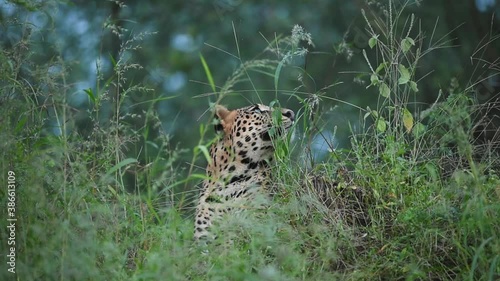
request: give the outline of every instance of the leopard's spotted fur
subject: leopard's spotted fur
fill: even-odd
[[[272,160],[274,149],[272,138],[277,137],[284,137],[294,121],[294,111],[287,109],[281,109],[281,114],[274,115],[279,117],[273,119],[274,109],[264,105],[258,104],[230,111],[222,106],[216,106],[216,117],[220,122],[215,129],[223,133],[220,138],[210,149],[211,160],[206,168],[207,178],[203,184],[203,188],[198,202],[195,220],[195,240],[215,238],[210,234],[209,229],[223,214],[237,212],[254,199],[257,194],[268,193],[266,186],[266,181],[268,177],[269,164]],[[275,121],[281,119],[280,123]]]

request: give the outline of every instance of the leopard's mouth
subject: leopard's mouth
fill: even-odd
[[[284,127],[272,127],[265,131],[261,133],[261,138],[265,141],[271,141],[272,137],[273,138],[281,137],[286,134],[293,125],[293,122],[291,122],[288,126]]]

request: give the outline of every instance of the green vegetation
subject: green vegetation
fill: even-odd
[[[268,43],[265,54],[251,60],[243,59],[236,39],[238,66],[221,87],[217,86],[216,67],[203,55],[198,56],[198,67],[212,91],[212,102],[226,103],[234,94],[272,97],[273,106],[289,101],[299,104],[297,126],[285,141],[276,143],[276,165],[273,172],[274,200],[266,212],[248,212],[226,220],[219,228],[221,240],[231,240],[231,244],[215,243],[202,250],[193,243],[193,210],[197,184],[205,177],[203,165],[213,135],[211,120],[189,127],[189,138],[197,140],[194,146],[179,145],[163,129],[157,109],[158,103],[174,101],[176,96],[156,96],[146,82],[134,79],[146,66],[134,61],[134,54],[151,33],[140,33],[124,40],[119,51],[111,56],[111,74],[105,71],[100,58],[96,62],[95,86],[84,89],[90,107],[81,109],[70,101],[73,87],[68,79],[73,64],[56,55],[42,63],[35,52],[48,43],[29,31],[29,23],[11,22],[5,24],[22,32],[15,44],[4,46],[0,52],[0,134],[2,155],[0,201],[1,280],[35,280],[498,280],[500,275],[500,138],[494,123],[485,121],[490,112],[500,109],[498,103],[478,103],[474,93],[480,81],[463,83],[456,79],[440,81],[443,89],[429,106],[417,106],[418,96],[433,73],[419,76],[420,62],[435,51],[448,46],[445,38],[437,38],[432,31],[419,30],[417,15],[403,16],[404,7],[388,4],[385,18],[361,11],[368,32],[365,49],[360,55],[367,67],[357,71],[359,79],[368,80],[367,94],[376,95],[376,107],[363,108],[329,96],[329,91],[341,84],[340,80],[317,91],[308,90],[315,77],[300,66],[315,38],[300,26],[294,26],[291,36],[278,36]],[[338,148],[333,143],[337,124],[325,117],[332,111],[321,106],[325,100],[334,100],[354,108],[360,115],[359,122],[350,122],[350,148]],[[13,196],[7,192],[7,181],[15,182],[15,275],[7,271],[10,232],[5,230],[9,199]],[[319,162],[314,147],[319,135],[330,148]],[[40,9],[37,2],[14,1],[27,10]],[[124,31],[110,21],[106,28],[125,38]],[[291,90],[283,86],[293,76],[298,84]],[[203,113],[183,112],[196,119]],[[479,49],[499,38],[491,37]],[[338,52],[348,52],[349,46],[344,46]],[[13,171],[15,179],[9,179],[9,171]]]

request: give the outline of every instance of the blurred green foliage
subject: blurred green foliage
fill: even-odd
[[[322,121],[339,126],[337,145],[347,146],[348,122],[357,123],[360,110],[333,99],[338,99],[363,108],[377,103],[373,89],[366,90],[369,80],[368,69],[360,50],[367,49],[370,36],[360,10],[366,10],[369,21],[384,17],[388,8],[387,1],[294,1],[204,0],[180,1],[127,1],[123,4],[112,1],[7,1],[1,5],[1,23],[0,41],[3,48],[22,47],[23,42],[30,37],[30,60],[33,65],[53,64],[47,71],[54,73],[66,69],[67,99],[78,113],[68,128],[83,131],[91,124],[85,110],[93,106],[84,90],[91,89],[99,95],[98,83],[99,75],[107,79],[113,74],[113,61],[132,59],[145,68],[127,72],[127,83],[141,83],[154,90],[146,93],[130,95],[124,105],[142,103],[127,110],[138,113],[153,106],[159,114],[163,129],[172,135],[172,143],[182,143],[187,149],[195,145],[192,128],[208,118],[205,113],[209,103],[216,100],[216,95],[208,85],[199,57],[201,52],[212,71],[215,84],[220,87],[242,61],[254,58],[278,58],[270,52],[261,52],[277,38],[289,34],[295,23],[300,25],[314,37],[314,45],[305,59],[294,61],[295,66],[305,69],[302,84],[297,81],[298,72],[292,69],[284,74],[280,82],[281,91],[292,90],[304,84],[298,94],[305,98],[309,95],[317,93],[325,97],[320,104],[325,111]],[[492,14],[500,9],[499,3],[482,12],[476,7],[480,1],[435,2],[422,5],[421,1],[397,2],[395,6],[407,3],[398,25],[408,25],[409,14],[416,13],[419,17],[414,33],[423,30],[422,46],[450,47],[437,50],[423,57],[415,75],[420,79],[419,92],[414,98],[413,105],[434,103],[438,93],[452,77],[458,77],[462,88],[490,75],[489,70],[477,68],[484,61],[495,61],[499,56],[500,42],[494,38],[498,31],[500,19]],[[256,88],[244,83],[235,88],[234,95],[221,101],[231,107],[236,107],[255,102],[268,103],[274,99],[272,79],[259,75],[251,75]],[[498,91],[498,78],[494,77],[485,81],[480,98],[484,101],[491,99]],[[141,34],[140,47],[120,53],[120,46]],[[279,98],[289,107],[297,110],[300,106],[297,100],[284,95]],[[104,123],[112,114],[110,101],[102,109],[101,117]],[[33,74],[24,73],[22,68],[14,70],[27,79]],[[334,87],[321,90],[337,82]],[[161,101],[162,97],[175,98]]]

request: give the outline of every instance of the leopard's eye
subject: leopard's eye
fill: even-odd
[[[259,105],[257,103],[252,109],[252,111],[258,113],[262,113],[262,110],[261,110]]]

